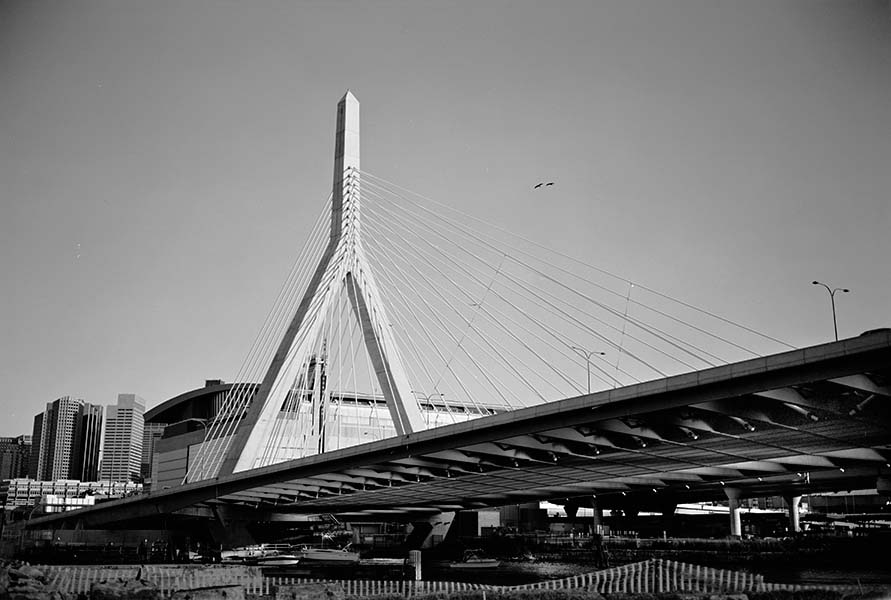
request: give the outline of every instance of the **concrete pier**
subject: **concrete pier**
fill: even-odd
[[[409,553],[409,558],[408,560],[409,564],[413,566],[414,581],[422,581],[422,556],[420,550],[410,550]]]
[[[786,496],[785,499],[788,506],[788,510],[790,529],[792,533],[800,533],[800,508],[801,496]]]
[[[603,510],[600,506],[596,496],[592,496],[591,501],[593,512],[593,532],[599,534],[603,534]]]
[[[730,535],[738,538],[742,536],[741,516],[739,504],[740,490],[736,488],[725,487],[724,492],[728,499],[730,523]]]

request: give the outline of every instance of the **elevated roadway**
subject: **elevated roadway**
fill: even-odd
[[[129,522],[167,515],[210,515],[221,509],[274,513],[333,514],[342,520],[411,519],[439,512],[547,500],[586,505],[595,497],[599,507],[657,509],[682,502],[771,495],[795,496],[810,493],[883,487],[891,474],[891,331],[881,330],[853,338],[573,398],[375,442],[98,505],[81,510],[31,519],[27,527],[38,528],[125,526]]]

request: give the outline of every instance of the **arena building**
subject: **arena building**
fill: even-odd
[[[145,417],[146,430],[163,431],[155,440],[150,464],[146,466],[151,475],[145,482],[148,488],[163,489],[181,485],[191,462],[195,459],[205,439],[206,433],[220,413],[229,394],[236,386],[252,397],[260,385],[226,383],[220,380],[206,380],[205,386],[179,395],[146,412]],[[299,411],[289,412],[282,410],[278,416],[280,427],[293,427],[295,432],[290,447],[286,449],[291,459],[357,445],[394,436],[395,430],[384,396],[332,390],[326,393],[326,401],[321,409],[309,402],[302,403]],[[497,413],[502,407],[480,405],[469,406],[448,401],[441,395],[419,397],[419,404],[428,426],[432,428]],[[307,436],[299,436],[296,423],[301,420],[314,422],[322,433],[309,442]]]

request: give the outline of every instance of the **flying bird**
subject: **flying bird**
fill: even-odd
[[[542,183],[537,183],[539,184],[535,185],[533,189],[537,189],[541,187],[544,184]]]
[[[545,185],[548,186],[553,186],[554,184],[554,182],[549,182]]]
[[[554,182],[549,182],[547,183],[541,182],[536,185],[535,185],[533,189],[537,189],[543,186],[547,187],[548,186],[553,186],[554,184]]]

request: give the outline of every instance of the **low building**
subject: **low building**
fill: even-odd
[[[24,507],[36,507],[45,496],[54,496],[58,498],[84,498],[91,495],[97,500],[120,498],[142,492],[142,484],[127,482],[99,481],[88,482],[73,480],[40,481],[24,478],[0,481],[0,503],[6,511]]]
[[[31,453],[32,439],[32,435],[20,435],[16,437],[0,437],[0,480],[27,477],[29,466]]]
[[[47,494],[41,498],[36,507],[36,513],[48,514],[69,511],[95,505],[95,496],[89,495],[82,497],[75,497],[61,496],[53,494]]]

